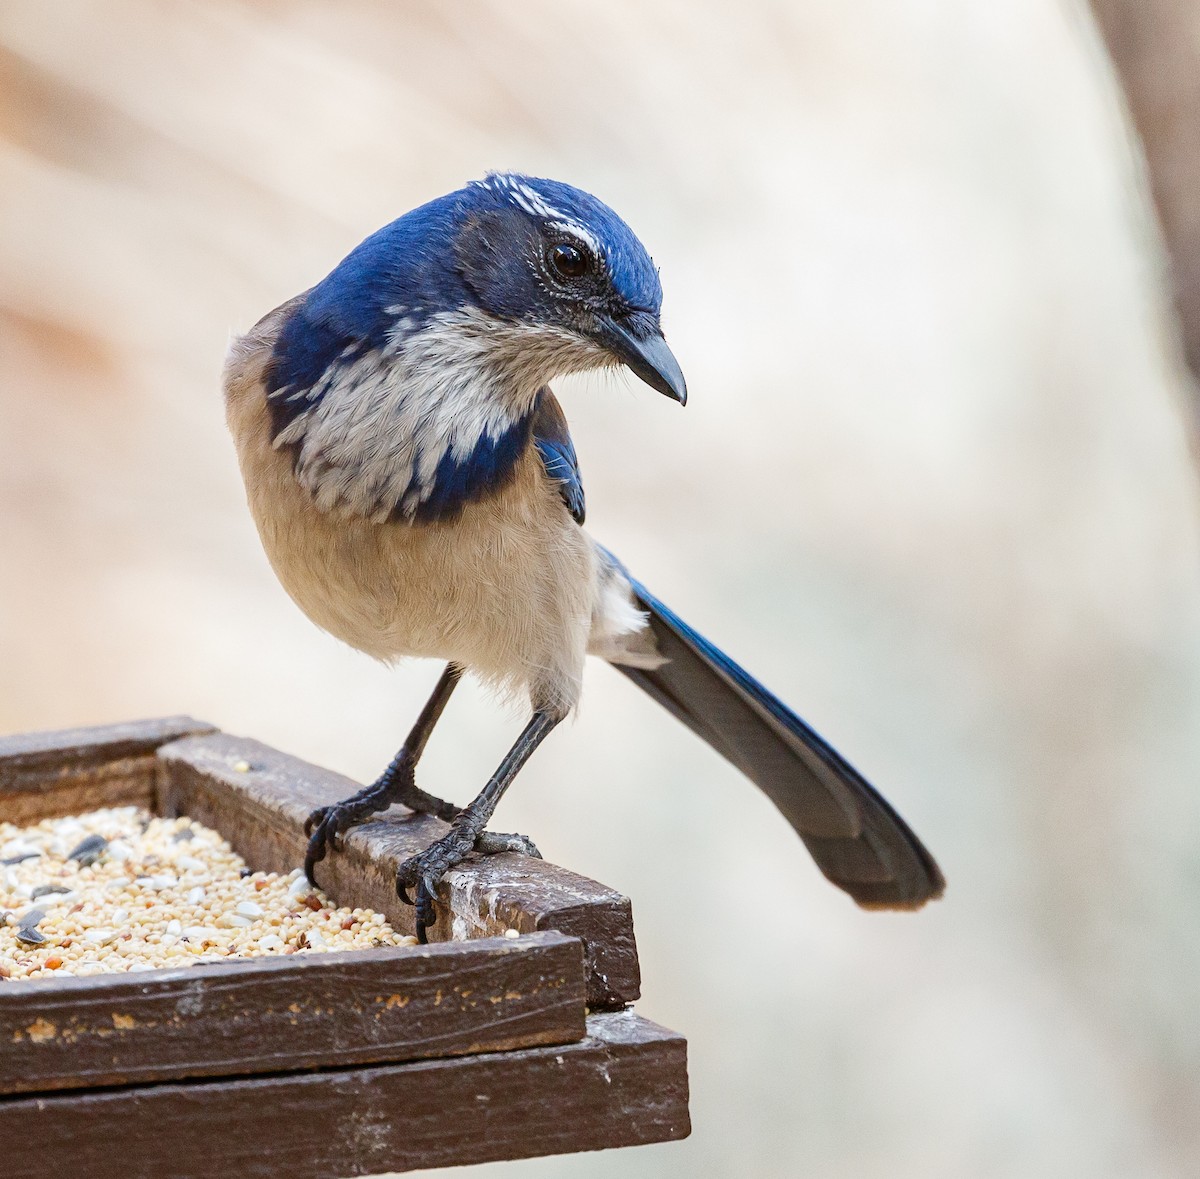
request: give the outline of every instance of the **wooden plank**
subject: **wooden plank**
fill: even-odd
[[[92,1179],[225,1179],[232,1175],[244,1179],[331,1179],[682,1139],[690,1132],[684,1039],[628,1012],[590,1016],[587,1039],[572,1045],[389,1066],[234,1080],[162,1085],[0,1100],[0,1128],[6,1179],[43,1179],[48,1173],[83,1174]]]
[[[450,1056],[577,1041],[584,1036],[585,989],[580,942],[557,933],[540,933],[521,938],[255,959],[176,970],[10,983],[0,987],[0,1095],[200,1076],[227,1076]]]
[[[153,806],[157,747],[187,735],[214,731],[212,726],[189,717],[178,716],[120,724],[0,737],[0,820],[26,825],[48,818],[110,806],[129,805]]]
[[[438,894],[438,921],[429,934],[434,939],[492,937],[511,927],[524,933],[552,928],[584,942],[589,1007],[596,1010],[621,1008],[640,994],[640,975],[629,899],[608,887],[545,862],[512,854],[488,857],[474,857],[448,876]],[[252,741],[218,733],[184,739],[158,750],[161,767],[159,809],[164,814],[184,813],[219,830],[254,869],[287,872],[302,863],[305,844],[303,820],[314,807],[342,799],[360,788],[355,782]],[[341,850],[330,854],[317,870],[322,886],[341,904],[368,907],[385,914],[396,929],[413,931],[412,909],[398,901],[394,887],[396,868],[404,858],[425,848],[448,829],[440,820],[398,808],[350,832]]]

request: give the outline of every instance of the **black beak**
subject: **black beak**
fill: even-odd
[[[615,319],[605,318],[598,334],[600,341],[641,379],[652,388],[684,405],[686,401],[686,383],[679,364],[659,332],[653,331],[644,339],[639,338]]]

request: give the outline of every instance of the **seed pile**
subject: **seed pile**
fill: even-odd
[[[49,819],[24,829],[0,821],[0,981],[168,968],[248,956],[357,949],[416,943],[414,938],[397,934],[379,912],[335,906],[297,870],[289,875],[252,873],[217,833],[186,818],[160,819],[135,806],[100,810],[74,817]]]

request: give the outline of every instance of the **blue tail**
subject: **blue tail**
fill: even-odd
[[[886,800],[845,760],[777,698],[639,584],[630,580],[641,609],[645,610],[665,664],[652,671],[614,664],[760,787],[797,831],[825,876],[866,908],[917,908],[942,894],[945,882],[935,860]]]

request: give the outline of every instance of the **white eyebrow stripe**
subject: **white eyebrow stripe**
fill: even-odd
[[[576,222],[566,218],[562,214],[558,214],[559,219],[551,221],[550,226],[580,239],[598,259],[604,260],[605,255],[597,239],[583,226]]]
[[[495,187],[501,188],[516,205],[529,214],[546,218],[552,227],[576,237],[597,257],[603,259],[604,253],[600,243],[586,227],[562,211],[550,205],[536,189],[507,175],[497,175],[489,178]]]

